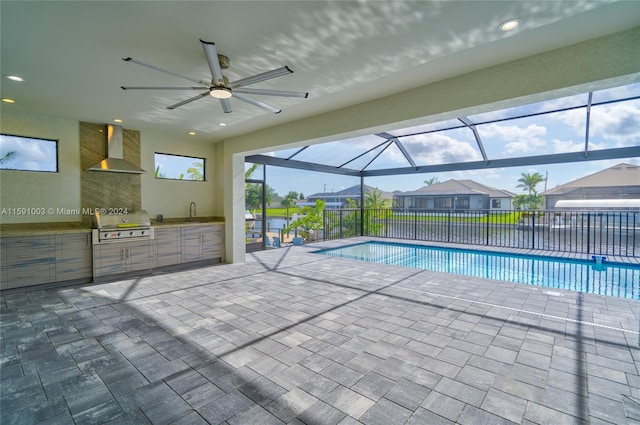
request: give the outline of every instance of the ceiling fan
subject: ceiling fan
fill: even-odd
[[[278,114],[282,110],[247,96],[246,94],[301,98],[307,98],[309,93],[303,92],[250,88],[244,87],[249,85],[293,73],[291,69],[286,66],[235,81],[231,82],[222,74],[222,69],[226,69],[230,66],[228,57],[217,54],[215,43],[200,40],[205,53],[212,77],[212,81],[197,80],[138,61],[129,57],[122,60],[133,63],[196,83],[199,86],[183,87],[155,87],[133,86],[122,86],[122,90],[206,90],[195,96],[167,107],[167,109],[174,109],[194,101],[204,98],[208,95],[220,100],[222,108],[225,113],[232,113],[230,98],[232,97],[274,113]]]

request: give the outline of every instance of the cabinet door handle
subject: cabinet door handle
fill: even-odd
[[[121,251],[121,261],[125,261],[126,259],[126,248],[122,248]]]

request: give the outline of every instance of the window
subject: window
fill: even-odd
[[[452,199],[449,197],[438,197],[434,198],[434,205],[435,209],[451,209],[452,205]]]
[[[501,199],[492,199],[491,202],[491,208],[496,209],[500,209],[501,207]]]
[[[188,180],[195,181],[205,181],[205,158],[182,156],[170,154],[155,153],[154,157],[155,161],[155,178],[160,179]]]
[[[419,209],[426,209],[427,207],[427,199],[423,197],[419,197],[415,199],[415,207]]]
[[[455,207],[457,209],[469,209],[470,207],[470,198],[468,197],[458,197],[456,198]]]
[[[0,169],[9,170],[35,171],[46,172],[58,172],[57,149],[57,140],[50,140],[3,134],[0,134]]]

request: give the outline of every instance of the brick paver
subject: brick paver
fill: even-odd
[[[312,253],[319,248],[360,241],[356,239],[269,250],[247,255],[247,263],[178,271],[92,285],[4,292],[0,295],[0,420],[1,424],[73,423],[170,423],[199,424],[288,423],[327,424],[578,423],[582,422],[622,424],[640,420],[640,387],[638,339],[640,302],[538,287],[324,257]]]

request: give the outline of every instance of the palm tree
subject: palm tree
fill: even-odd
[[[365,208],[376,209],[381,209],[387,207],[387,200],[382,197],[382,192],[378,188],[374,188],[374,189],[366,194],[365,203]]]
[[[7,163],[14,159],[17,155],[17,151],[10,151],[0,158],[0,166],[4,166]]]
[[[424,181],[424,182],[427,186],[431,186],[431,185],[439,183],[439,178],[434,176],[429,179]]]
[[[298,197],[298,193],[294,191],[290,191],[281,202],[282,207],[286,208],[286,227],[290,226],[289,225],[289,209],[295,205],[295,201]]]
[[[205,164],[201,161],[197,161],[192,164],[192,167],[187,168],[187,173],[189,173],[189,176],[191,180],[200,180],[200,181],[204,180],[203,169]]]
[[[167,179],[166,174],[160,171],[160,166],[157,166],[155,170],[155,178],[163,179]]]
[[[517,187],[523,188],[524,191],[527,191],[529,196],[536,192],[536,185],[544,181],[544,177],[540,173],[536,172],[532,174],[528,173],[522,173],[520,178],[518,179],[518,183]]]
[[[253,174],[260,165],[261,164],[254,163],[250,168],[245,171],[245,179],[249,179],[251,178]]]

